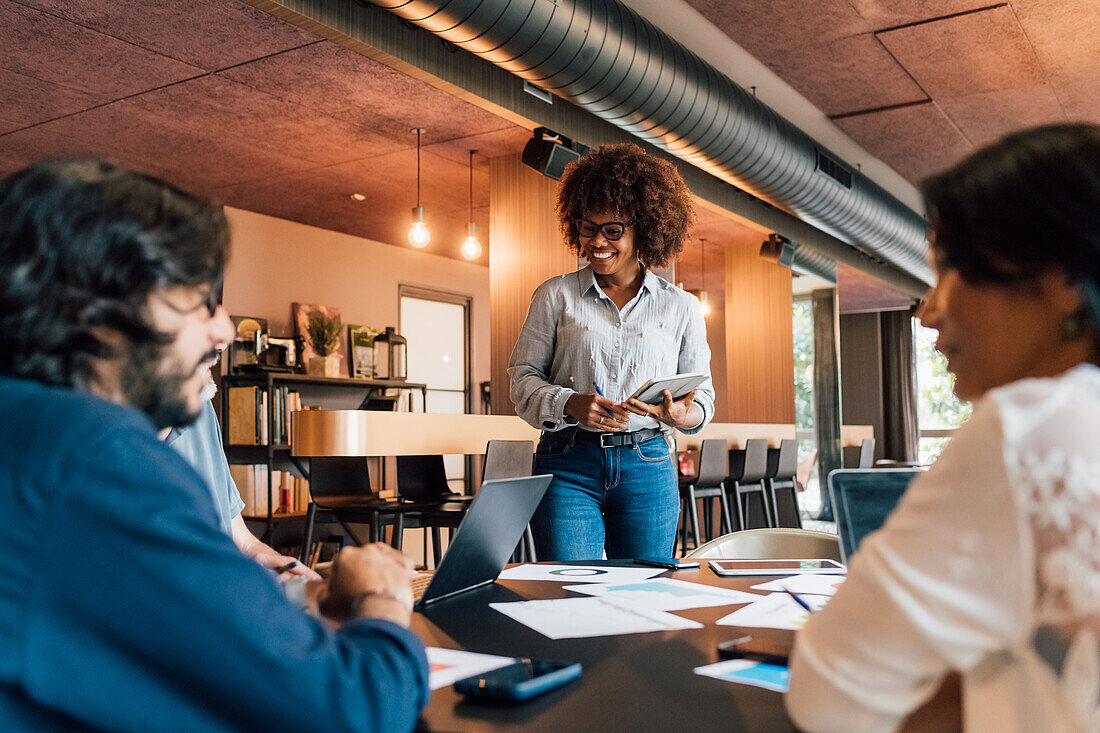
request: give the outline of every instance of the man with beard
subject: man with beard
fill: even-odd
[[[288,603],[271,574],[242,555],[219,526],[208,488],[179,455],[157,438],[157,430],[191,423],[199,413],[208,364],[232,332],[216,296],[228,254],[227,226],[222,210],[163,182],[92,158],[39,163],[0,182],[0,415],[0,502],[6,523],[0,539],[6,574],[0,593],[0,730],[307,730],[410,730],[427,698],[427,666],[422,644],[410,631],[412,562],[384,544],[346,549],[338,555],[330,578],[313,586],[327,625]]]

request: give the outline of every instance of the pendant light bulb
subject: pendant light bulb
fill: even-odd
[[[708,302],[705,287],[706,276],[705,269],[705,248],[706,238],[700,238],[700,266],[701,290],[698,297],[699,301],[699,308],[701,315],[705,318],[710,314],[711,308]]]
[[[431,234],[424,220],[423,211],[420,200],[420,160],[421,134],[426,130],[419,128],[413,128],[412,131],[417,137],[416,147],[417,157],[416,169],[417,175],[417,204],[412,210],[412,216],[413,220],[408,233],[408,241],[412,247],[421,249],[427,246],[431,240]]]
[[[431,235],[429,230],[423,219],[423,209],[420,207],[414,207],[412,211],[413,217],[413,221],[408,233],[408,240],[411,246],[419,249],[427,246],[431,240]]]
[[[699,309],[702,316],[705,317],[709,315],[711,311],[711,308],[708,303],[706,291],[701,291],[699,298]]]
[[[467,226],[467,235],[461,244],[460,252],[465,259],[473,261],[477,259],[481,256],[483,249],[481,244],[476,235],[474,222],[470,222]]]
[[[460,248],[461,255],[466,259],[472,261],[477,259],[481,256],[483,249],[481,244],[476,235],[476,228],[473,218],[473,157],[477,150],[475,149],[469,149],[469,221],[466,228],[466,237],[462,242]]]

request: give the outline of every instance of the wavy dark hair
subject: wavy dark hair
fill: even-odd
[[[91,359],[118,357],[118,353],[94,334],[98,327],[120,333],[134,350],[165,342],[172,337],[155,331],[147,321],[146,304],[150,292],[159,287],[209,285],[219,289],[228,255],[228,229],[223,209],[154,177],[123,168],[101,159],[87,157],[46,160],[14,174],[0,182],[0,373],[34,379],[52,385],[87,388],[92,378]]]
[[[606,211],[628,218],[634,229],[635,254],[645,268],[666,266],[682,251],[688,231],[695,219],[694,201],[690,192],[676,168],[670,162],[648,154],[637,145],[626,143],[600,146],[567,166],[564,172],[557,198],[557,210],[561,232],[570,248],[580,256],[582,250],[574,221],[588,214]]]
[[[934,252],[943,266],[956,270],[965,281],[978,284],[1009,285],[1024,282],[1047,271],[1064,272],[1072,281],[1100,283],[1100,126],[1089,124],[1056,124],[1013,133],[973,153],[954,166],[923,181],[922,188],[931,227]]]

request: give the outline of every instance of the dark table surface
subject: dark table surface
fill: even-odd
[[[535,699],[517,704],[468,701],[449,686],[435,691],[419,722],[423,731],[488,731],[511,730],[538,731],[794,731],[784,710],[782,694],[696,675],[693,668],[719,661],[716,644],[745,634],[789,641],[791,632],[718,626],[714,622],[741,606],[725,606],[677,611],[677,615],[703,623],[704,628],[589,638],[552,640],[487,606],[494,602],[570,597],[579,595],[562,589],[563,583],[540,581],[501,581],[431,606],[423,613],[414,614],[412,629],[429,645],[490,654],[582,662],[581,679]],[[772,578],[723,578],[714,574],[703,561],[701,569],[666,572],[665,577],[741,590]],[[614,560],[606,563],[573,563],[588,565],[634,565]]]

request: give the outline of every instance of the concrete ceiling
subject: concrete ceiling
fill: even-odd
[[[46,156],[82,152],[104,154],[240,208],[403,246],[416,191],[415,127],[423,128],[421,201],[434,234],[430,252],[455,258],[469,217],[468,149],[478,149],[474,159],[473,218],[484,243],[488,233],[488,158],[520,151],[530,132],[507,120],[235,0],[0,0],[0,176]],[[913,181],[1009,129],[1060,118],[1100,119],[1100,4],[1094,0],[1016,0],[980,9],[977,0],[687,0],[703,15],[817,105],[856,141]],[[707,279],[720,281],[720,257],[710,258],[711,244],[761,237],[752,227],[702,208],[693,240],[707,239]],[[869,278],[841,276],[841,302],[898,306],[899,294]],[[365,202],[352,201],[351,193],[366,194]],[[864,295],[844,299],[845,289]]]
[[[1100,122],[1100,3],[1095,0],[1013,0],[997,3],[979,0],[689,0],[688,4],[812,102],[859,145],[888,164],[914,184],[975,148],[1013,130],[1044,123],[1073,120]]]

